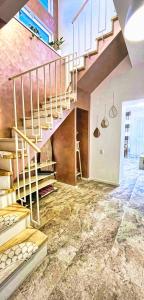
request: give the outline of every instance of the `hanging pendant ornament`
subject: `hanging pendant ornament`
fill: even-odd
[[[109,117],[112,118],[116,118],[118,114],[117,107],[116,109],[114,98],[114,92],[113,95],[113,104],[109,111]]]
[[[101,134],[100,135],[100,131],[98,127],[98,115],[97,117],[97,122],[96,129],[95,129],[93,134],[95,138],[99,138]]]
[[[101,123],[101,127],[103,128],[107,128],[109,126],[109,122],[106,116],[106,104],[105,107],[105,114],[103,119]]]

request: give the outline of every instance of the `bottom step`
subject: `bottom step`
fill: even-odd
[[[28,228],[18,235],[0,247],[0,300],[4,300],[8,299],[24,280],[35,268],[39,266],[47,254],[47,236],[38,230],[32,228]]]

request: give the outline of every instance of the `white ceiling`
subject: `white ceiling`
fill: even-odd
[[[125,39],[126,44],[128,51],[131,63],[133,66],[141,63],[144,62],[144,41],[140,42],[131,42]],[[131,4],[131,0],[114,0],[115,7],[119,18],[120,24],[123,32],[124,34],[125,21],[128,9],[130,4]],[[138,0],[134,0],[136,1]]]

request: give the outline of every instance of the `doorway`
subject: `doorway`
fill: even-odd
[[[124,102],[122,106],[122,124],[121,133],[122,131],[121,138],[121,159],[120,178],[120,182],[125,181],[129,181],[134,178],[137,178],[140,174],[144,174],[144,99],[139,100]]]

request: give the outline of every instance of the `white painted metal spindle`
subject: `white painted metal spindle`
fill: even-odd
[[[24,134],[26,135],[26,127],[25,112],[25,102],[24,93],[24,89],[23,76],[21,76],[21,89],[22,103],[22,109],[23,123]]]
[[[33,93],[32,78],[32,74],[33,73],[29,72],[29,76],[30,86],[30,104],[31,114],[31,118],[32,132],[32,136],[35,136],[34,125],[33,109]]]
[[[20,200],[21,197],[20,192],[20,188],[19,173],[20,173],[19,170],[19,156],[18,147],[19,149],[18,144],[18,136],[16,132],[15,133],[15,140],[16,154],[16,173],[17,179],[16,177],[17,181],[17,187],[18,197]]]
[[[14,101],[14,110],[15,124],[16,129],[17,127],[17,105],[16,90],[16,80],[14,77],[13,82],[13,87]]]
[[[88,52],[87,51],[87,12],[85,9],[84,16],[84,53]]]
[[[50,109],[51,121],[51,125],[53,121],[53,114],[52,99],[52,95],[51,80],[51,65],[53,64],[49,64],[49,95],[50,99],[49,97],[50,101]]]
[[[75,96],[75,101],[77,101],[77,96],[78,90],[77,90],[78,76],[78,72],[77,65],[76,63],[75,72],[75,88],[74,92]],[[76,62],[77,60],[77,52],[76,54]]]
[[[62,87],[62,63],[61,58],[59,62],[60,74],[60,92],[59,90],[60,98],[60,115],[62,112],[62,96],[63,92]]]
[[[37,187],[36,194],[36,203],[37,211],[36,209],[37,215],[37,222],[40,226],[40,217],[39,202],[39,195],[38,184],[39,186],[38,178],[38,174],[37,159],[37,153],[35,152],[34,156],[35,170],[35,175],[36,179],[35,183]]]
[[[30,205],[31,219],[33,222],[33,215],[32,200],[32,191],[31,176],[31,158],[30,151],[30,147],[31,146],[27,145],[27,149],[28,161],[28,169],[29,183],[29,193]]]
[[[56,114],[58,111],[58,101],[57,88],[57,62],[56,60],[54,64],[55,72],[55,99],[56,103],[55,101],[56,107]]]
[[[45,114],[45,121],[48,126],[48,119],[47,104],[47,99],[46,84],[46,71],[45,67],[46,69],[45,65],[43,68],[44,78],[44,100]]]
[[[21,148],[22,160],[22,172],[23,182],[23,186],[22,190],[23,188],[24,197],[22,198],[24,198],[23,202],[26,203],[26,180],[25,165],[25,152],[24,141],[25,140],[21,139],[22,149]]]
[[[36,74],[37,88],[37,102],[38,116],[38,136],[42,135],[41,134],[41,127],[40,112],[40,104],[39,89],[39,76],[38,69],[36,69]]]

